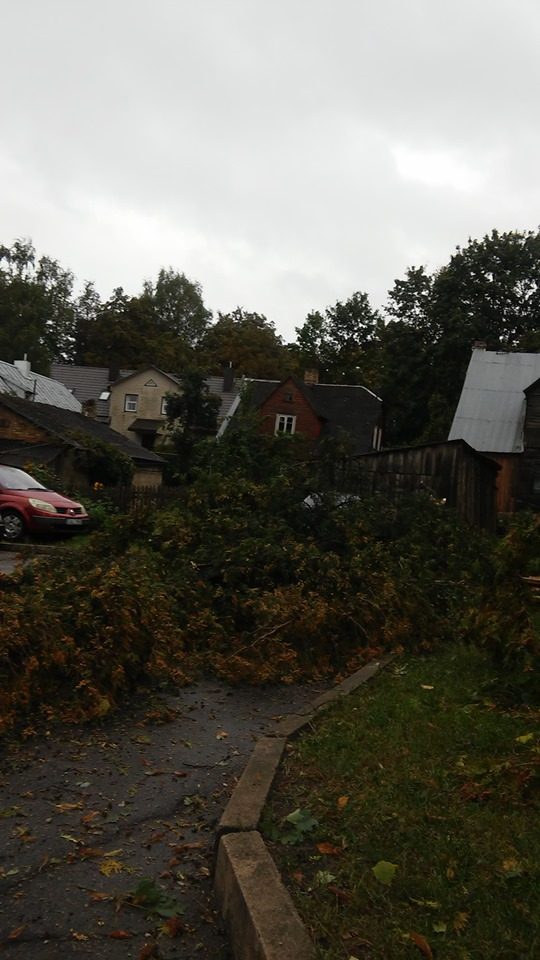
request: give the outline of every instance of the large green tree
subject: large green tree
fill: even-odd
[[[336,383],[362,383],[370,386],[375,378],[376,354],[379,333],[382,322],[379,313],[371,307],[366,293],[357,292],[345,301],[339,301],[333,306],[326,308],[325,312],[313,311],[308,315],[302,327],[296,328],[297,338],[295,349],[298,366],[305,368],[313,367],[318,370],[320,379]]]
[[[380,389],[386,404],[388,429],[386,438],[391,442],[411,442],[421,440],[442,440],[446,438],[460,393],[474,341],[482,341],[492,350],[536,350],[540,345],[540,232],[499,232],[494,230],[480,240],[469,240],[466,246],[458,247],[448,263],[430,276],[422,267],[409,269],[404,279],[394,281],[386,310],[388,321],[381,339],[380,363]]]
[[[212,316],[204,305],[200,286],[179,272],[161,269],[155,282],[145,281],[141,295],[129,297],[121,287],[116,288],[107,302],[102,304],[95,300],[93,287],[88,287],[78,302],[77,356],[78,362],[91,365],[106,366],[112,369],[133,368],[151,363],[169,372],[179,372],[193,364],[195,352]]]
[[[71,272],[62,268],[57,261],[45,256],[37,259],[35,250],[30,241],[16,240],[11,247],[0,246],[0,357],[9,362],[27,355],[35,371],[46,373],[51,361],[70,361],[73,357],[76,321],[73,293],[74,278]]]
[[[237,375],[258,378],[281,378],[294,369],[294,361],[282,338],[276,333],[274,324],[262,315],[244,310],[239,307],[229,313],[219,313],[217,321],[207,329],[199,345],[198,354],[198,364],[211,373],[219,373],[225,363],[231,363]]]

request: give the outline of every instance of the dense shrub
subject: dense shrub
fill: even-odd
[[[297,461],[291,466],[280,454],[264,482],[253,472],[246,477],[235,466],[227,473],[202,473],[196,483],[181,490],[175,506],[144,518],[111,516],[102,530],[87,540],[87,549],[77,551],[77,562],[41,559],[6,587],[0,599],[0,714],[4,729],[31,713],[72,718],[101,716],[141,682],[181,681],[201,670],[212,671],[233,682],[291,681],[349,670],[386,650],[429,651],[442,642],[466,636],[490,646],[499,657],[529,669],[538,659],[537,645],[530,630],[525,598],[516,587],[519,571],[532,561],[535,540],[530,525],[512,530],[500,544],[461,524],[451,511],[422,494],[394,503],[378,497],[367,500],[338,497],[329,491],[305,503],[312,479]]]

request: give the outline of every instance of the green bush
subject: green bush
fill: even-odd
[[[77,556],[77,570],[70,562],[41,560],[13,581],[0,598],[0,716],[6,729],[31,712],[73,718],[100,716],[142,682],[182,681],[200,670],[212,671],[233,682],[291,681],[346,672],[387,650],[429,651],[461,637],[484,644],[500,661],[518,663],[529,679],[538,665],[538,647],[519,575],[535,561],[537,521],[519,521],[499,543],[461,523],[452,511],[421,494],[393,503],[381,497],[345,499],[326,492],[307,507],[305,495],[313,487],[312,464],[304,465],[279,448],[263,481],[255,469],[200,473],[196,481],[180,491],[174,507],[141,516],[106,514],[106,522]]]

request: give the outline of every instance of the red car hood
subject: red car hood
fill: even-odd
[[[29,490],[12,490],[4,492],[27,501],[30,499],[41,500],[60,508],[69,509],[73,509],[77,507],[82,507],[82,505],[63,496],[52,491],[37,489],[31,489]]]

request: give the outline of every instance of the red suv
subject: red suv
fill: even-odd
[[[79,531],[87,526],[89,519],[85,509],[82,505],[46,488],[28,474],[18,468],[0,464],[0,531],[5,539],[12,541],[18,540],[27,533],[37,533],[60,532],[71,533]]]

